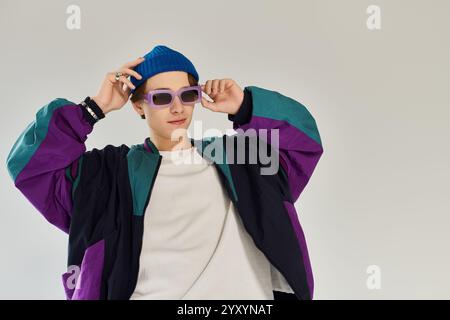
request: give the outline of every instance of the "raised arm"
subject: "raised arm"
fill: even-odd
[[[77,173],[80,158],[86,150],[85,143],[87,136],[93,129],[95,119],[83,106],[62,98],[56,98],[38,110],[35,118],[20,135],[11,149],[7,158],[7,169],[15,185],[42,215],[51,223],[67,233],[69,229],[72,204],[72,189]],[[95,111],[100,114],[100,110]]]
[[[229,114],[228,119],[233,122],[233,130],[239,129],[246,130],[251,128],[256,130],[257,135],[259,129],[279,129],[279,147],[280,163],[284,171],[287,175],[293,203],[297,200],[308,182],[323,152],[322,144],[318,129],[314,118],[305,106],[299,102],[278,92],[255,86],[248,86],[244,88],[244,99],[237,113],[233,115]],[[271,143],[271,135],[270,130],[268,130],[267,137],[267,142]]]
[[[123,107],[128,100],[131,90],[134,86],[126,76],[141,77],[133,68],[145,59],[139,58],[123,65],[119,70],[123,75],[117,80],[114,72],[107,73],[97,95],[92,98],[88,97],[81,103],[75,103],[63,98],[56,98],[40,108],[37,112],[35,118],[18,137],[8,155],[7,160],[7,169],[15,185],[44,217],[51,223],[68,234],[73,203],[73,193],[77,184],[86,150],[85,142],[89,133],[93,130],[94,124],[109,112]],[[101,150],[96,149],[89,151],[88,160],[93,168],[102,166],[102,157],[112,149],[108,147]]]

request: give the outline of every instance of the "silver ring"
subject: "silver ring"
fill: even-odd
[[[115,75],[115,80],[117,80],[118,81],[121,75],[122,77],[123,73],[121,72],[116,72]]]

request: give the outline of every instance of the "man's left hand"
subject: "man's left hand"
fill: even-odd
[[[202,91],[208,95],[213,101],[209,101],[202,97],[201,104],[205,107],[213,111],[218,112],[228,113],[233,115],[237,113],[243,101],[244,96],[244,92],[234,80],[230,79],[215,79],[213,80],[207,80],[205,84],[200,84]]]

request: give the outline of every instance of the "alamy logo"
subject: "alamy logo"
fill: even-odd
[[[240,129],[236,129],[237,134],[229,134],[231,130],[225,130],[226,139],[222,139],[223,133],[217,129],[210,129],[202,132],[201,125],[202,121],[194,121],[194,136],[210,137],[211,141],[206,144],[194,147],[200,150],[206,158],[218,164],[259,164],[261,175],[273,175],[277,173],[279,169],[279,129],[255,129],[251,128],[246,130]],[[171,150],[176,151],[170,154],[172,161],[176,164],[201,164],[202,158],[192,156],[188,157],[179,157],[183,151],[180,142]],[[180,138],[187,135],[185,128],[177,128],[171,133],[171,141],[180,141]]]
[[[377,290],[381,289],[381,270],[379,266],[377,265],[371,265],[369,266],[368,266],[366,271],[369,276],[367,279],[366,284],[368,289],[371,290]]]
[[[77,5],[71,5],[67,7],[66,12],[69,15],[66,20],[66,25],[67,29],[72,30],[77,30],[81,29],[81,10],[79,6]]]
[[[67,273],[69,273],[71,274],[67,277],[65,285],[66,285],[66,288],[71,289],[79,289],[79,283],[78,279],[80,274],[80,267],[77,265],[70,265],[68,268]]]
[[[369,30],[377,30],[381,29],[381,10],[379,6],[375,5],[371,5],[367,7],[366,12],[369,15],[366,21],[366,25]]]

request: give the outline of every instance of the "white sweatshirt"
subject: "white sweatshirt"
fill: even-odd
[[[140,257],[140,268],[136,288],[130,299],[273,299],[271,272],[271,265],[265,256],[255,245],[250,235],[245,231],[240,217],[222,185],[217,171],[212,162],[202,157],[197,149],[193,148],[174,151],[159,151],[163,157],[144,218],[144,231],[142,251]]]

